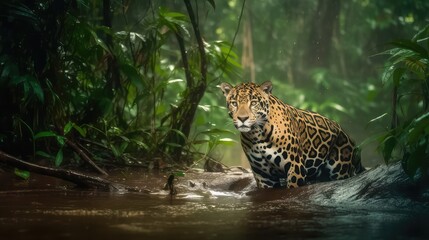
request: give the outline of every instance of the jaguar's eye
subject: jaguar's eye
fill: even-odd
[[[249,105],[253,106],[256,106],[258,103],[259,102],[254,100],[250,102],[252,103]]]
[[[232,102],[230,103],[233,107],[237,107],[237,102]]]

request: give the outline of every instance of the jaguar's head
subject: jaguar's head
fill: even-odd
[[[260,85],[257,85],[253,83],[243,83],[233,87],[227,83],[222,83],[220,87],[223,93],[226,98],[227,106],[230,116],[233,120],[235,127],[241,132],[248,132],[253,128],[264,125],[268,118],[269,110],[269,98],[272,88],[272,83],[268,81]]]

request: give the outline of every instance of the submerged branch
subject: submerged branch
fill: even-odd
[[[100,190],[111,192],[121,192],[125,191],[134,192],[142,192],[149,193],[149,190],[141,189],[120,184],[116,183],[100,177],[93,176],[87,175],[74,171],[70,170],[58,169],[42,166],[31,163],[26,162],[22,160],[12,156],[0,150],[0,163],[5,163],[6,165],[18,168],[32,172],[53,177],[61,179],[66,181],[71,182],[81,187],[92,188],[96,188]]]

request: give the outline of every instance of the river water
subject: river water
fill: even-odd
[[[254,190],[252,183],[238,190],[226,190],[221,180],[228,181],[226,177],[219,175],[197,179],[198,174],[177,181],[178,195],[171,197],[167,191],[159,190],[166,176],[147,174],[121,179],[125,182],[152,189],[153,194],[137,193],[113,193],[75,189],[66,183],[40,176],[24,183],[4,173],[0,173],[0,221],[0,239],[183,239],[377,239],[429,239],[429,208],[426,202],[426,197],[410,200],[408,196],[388,199],[371,196],[374,201],[367,198],[349,197],[341,188],[350,186],[333,187],[323,183],[291,190]],[[246,180],[250,176],[239,176],[239,181]],[[315,189],[320,189],[323,193],[315,195]],[[209,184],[202,182],[204,178]]]

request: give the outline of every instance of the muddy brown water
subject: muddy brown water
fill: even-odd
[[[420,191],[417,195],[397,196],[396,191],[378,191],[371,176],[376,177],[381,172],[374,172],[365,178],[342,182],[336,185],[320,183],[294,190],[256,190],[250,174],[237,174],[233,175],[198,173],[189,174],[175,182],[179,193],[171,198],[167,191],[159,190],[167,178],[163,174],[135,173],[130,175],[124,174],[116,174],[116,181],[151,189],[154,194],[134,193],[112,193],[74,189],[70,184],[43,176],[34,175],[30,181],[18,180],[8,173],[0,173],[0,239],[171,239],[341,239],[429,239],[429,208],[426,201],[429,197],[428,191]],[[354,189],[356,181],[363,186],[348,192],[344,189]],[[366,182],[372,182],[369,187]]]

